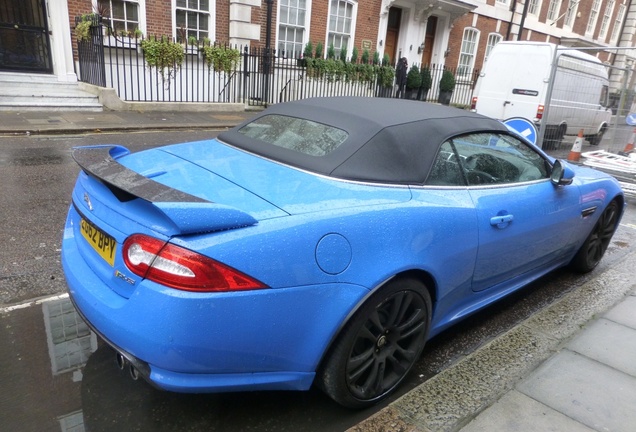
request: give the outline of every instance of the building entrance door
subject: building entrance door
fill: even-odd
[[[0,0],[0,71],[6,71],[46,73],[52,73],[52,66],[45,0]]]
[[[437,16],[430,16],[427,21],[426,31],[424,44],[424,48],[422,52],[421,63],[423,65],[430,65],[432,61],[432,55],[434,43],[437,24]]]
[[[385,48],[384,53],[389,55],[391,65],[395,65],[397,61],[397,47],[402,11],[400,8],[390,7],[389,12],[387,30],[385,40]]]

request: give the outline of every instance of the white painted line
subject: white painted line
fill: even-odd
[[[0,313],[6,313],[11,312],[17,310],[24,309],[33,306],[39,305],[46,302],[58,300],[62,299],[66,299],[69,297],[68,293],[59,295],[51,296],[35,300],[31,300],[20,304],[3,307],[0,308]]]

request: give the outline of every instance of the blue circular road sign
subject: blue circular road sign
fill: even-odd
[[[502,122],[510,129],[515,132],[529,141],[533,144],[536,144],[538,134],[535,125],[530,121],[524,118],[518,117],[513,117],[515,118],[510,118]]]
[[[636,113],[629,113],[631,114],[627,115],[625,120],[627,125],[634,126],[636,126]]]

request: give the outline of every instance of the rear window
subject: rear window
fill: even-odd
[[[252,138],[287,149],[296,151],[307,155],[320,157],[328,154],[340,146],[348,138],[348,133],[341,129],[305,119],[281,115],[268,115],[259,118],[241,128],[238,132]]]

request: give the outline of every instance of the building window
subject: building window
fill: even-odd
[[[528,0],[529,2],[528,9],[528,13],[532,15],[537,15],[539,14],[540,6],[540,0]]]
[[[211,20],[210,0],[176,0],[176,25],[178,40],[193,38],[199,41],[208,38],[212,39],[211,35]]]
[[[549,6],[548,10],[547,19],[551,21],[556,21],[559,17],[559,13],[561,5],[561,0],[551,0]]]
[[[355,16],[355,10],[356,4],[350,1],[344,0],[331,0],[330,4],[328,33],[327,42],[327,48],[333,45],[336,56],[340,56],[340,51],[344,48],[350,54],[349,46],[352,40],[353,21]]]
[[[600,29],[599,35],[599,39],[603,40],[606,38],[610,20],[613,13],[615,2],[614,0],[609,0],[606,6]]]
[[[278,18],[279,22],[278,27],[278,56],[289,58],[300,58],[303,51],[305,39],[305,30],[307,27],[306,19],[308,18],[307,9],[307,0],[280,0]]]
[[[469,74],[474,66],[474,61],[478,43],[479,31],[473,28],[466,28],[464,31],[458,65],[457,72],[458,75],[465,75]]]
[[[508,5],[508,0],[496,0],[496,4],[504,5]]]
[[[569,0],[568,3],[568,8],[565,16],[565,20],[564,25],[571,28],[573,26],[574,20],[576,16],[577,10],[578,10],[579,0]]]
[[[618,13],[617,13],[614,24],[611,36],[611,41],[615,42],[618,38],[621,28],[626,9],[626,7],[623,3],[619,7]]]
[[[600,9],[600,5],[601,1],[599,0],[594,0],[593,4],[591,8],[590,14],[587,25],[586,30],[586,34],[593,34],[596,24],[598,18],[598,14]]]
[[[139,4],[137,0],[100,0],[100,8],[105,15],[103,18],[114,31],[116,35],[132,36],[135,30],[140,29],[139,19],[140,15],[139,10]]]
[[[484,59],[484,63],[486,62],[494,46],[502,40],[502,36],[499,34],[495,33],[491,33],[488,37],[485,54]]]

